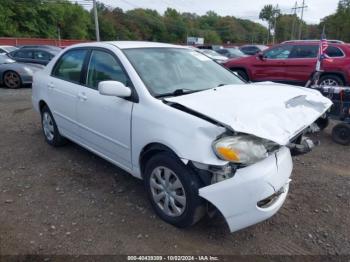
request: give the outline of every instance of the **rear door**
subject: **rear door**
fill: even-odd
[[[318,53],[318,48],[319,48],[318,44],[310,44],[308,45],[294,45],[291,53],[289,57],[285,62],[286,73],[285,78],[286,82],[289,82],[299,84],[305,84],[310,78],[315,69]]]
[[[131,82],[128,76],[118,58],[111,51],[103,49],[93,49],[90,56],[86,75],[85,86],[81,86],[78,95],[77,112],[79,124],[79,135],[82,143],[86,145],[91,149],[107,158],[127,170],[131,170],[131,115],[133,106],[133,102],[127,99],[111,96],[101,95],[98,90],[98,84],[102,81],[111,80],[118,81],[131,88]]]
[[[286,73],[285,65],[288,58],[290,54],[292,49],[292,45],[281,45],[272,48],[268,50],[263,53],[263,59],[261,59],[257,56],[253,61],[251,71],[254,81],[284,81]]]
[[[63,54],[56,63],[53,69],[47,85],[48,95],[49,99],[48,104],[60,131],[63,135],[77,141],[78,135],[77,136],[78,128],[76,107],[78,98],[78,94],[82,80],[82,71],[84,63],[87,58],[88,50],[86,49],[72,49]]]

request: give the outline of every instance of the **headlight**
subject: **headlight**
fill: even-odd
[[[247,135],[238,135],[234,136],[224,137],[214,142],[213,147],[215,153],[220,159],[228,161],[239,164],[252,164],[257,162],[267,157],[269,150],[278,145],[272,142],[266,140],[251,136]]]

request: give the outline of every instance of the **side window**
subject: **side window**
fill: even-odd
[[[13,53],[14,58],[15,57],[18,58],[29,59],[33,59],[33,52],[30,50],[20,50]]]
[[[318,54],[319,45],[296,45],[293,49],[291,54],[289,58],[316,58]]]
[[[34,54],[34,59],[46,61],[50,61],[52,57],[53,56],[49,53],[44,51],[35,51]]]
[[[91,55],[90,61],[88,69],[87,82],[87,86],[88,86],[94,89],[98,89],[99,82],[103,81],[112,80],[121,82],[127,86],[127,77],[118,61],[110,54],[104,51],[94,50]]]
[[[343,57],[344,55],[344,53],[337,47],[332,46],[328,46],[328,48],[326,50],[326,54],[330,57]]]
[[[0,48],[0,54],[7,53],[2,49]]]
[[[287,59],[289,56],[291,52],[292,48],[292,46],[288,45],[282,45],[284,46],[279,46],[270,49],[265,52],[264,53],[264,57],[268,59]]]
[[[56,64],[52,73],[53,76],[69,81],[77,83],[79,83],[81,78],[81,73],[84,62],[87,52],[87,50],[72,50],[70,51],[69,51],[64,54],[60,58]]]

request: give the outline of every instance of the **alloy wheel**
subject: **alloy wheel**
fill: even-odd
[[[184,187],[179,178],[173,171],[165,167],[159,166],[152,171],[150,178],[150,184],[152,196],[154,201],[157,205],[167,216],[176,217],[181,216],[185,210],[186,206],[186,196]]]
[[[19,88],[21,84],[21,80],[18,74],[15,72],[9,71],[11,72],[7,72],[4,76],[4,84],[9,88]]]
[[[46,137],[49,141],[53,140],[54,136],[54,127],[52,119],[49,113],[47,112],[45,112],[43,113],[42,122],[44,133]]]

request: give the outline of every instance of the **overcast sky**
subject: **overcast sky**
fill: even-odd
[[[145,8],[156,9],[162,14],[167,7],[171,7],[183,12],[193,12],[201,15],[205,13],[209,10],[212,10],[221,15],[232,15],[240,18],[244,18],[260,22],[258,17],[260,11],[264,5],[269,4],[277,5],[278,4],[283,13],[292,13],[292,9],[295,4],[295,0],[137,0],[139,1],[131,0],[99,0],[106,4],[115,7],[119,7],[125,10],[131,9],[139,7]],[[334,12],[338,4],[338,0],[305,0],[305,2],[308,7],[304,13],[305,20],[309,23],[319,23],[320,19]],[[299,7],[302,4],[302,0],[298,0]]]

